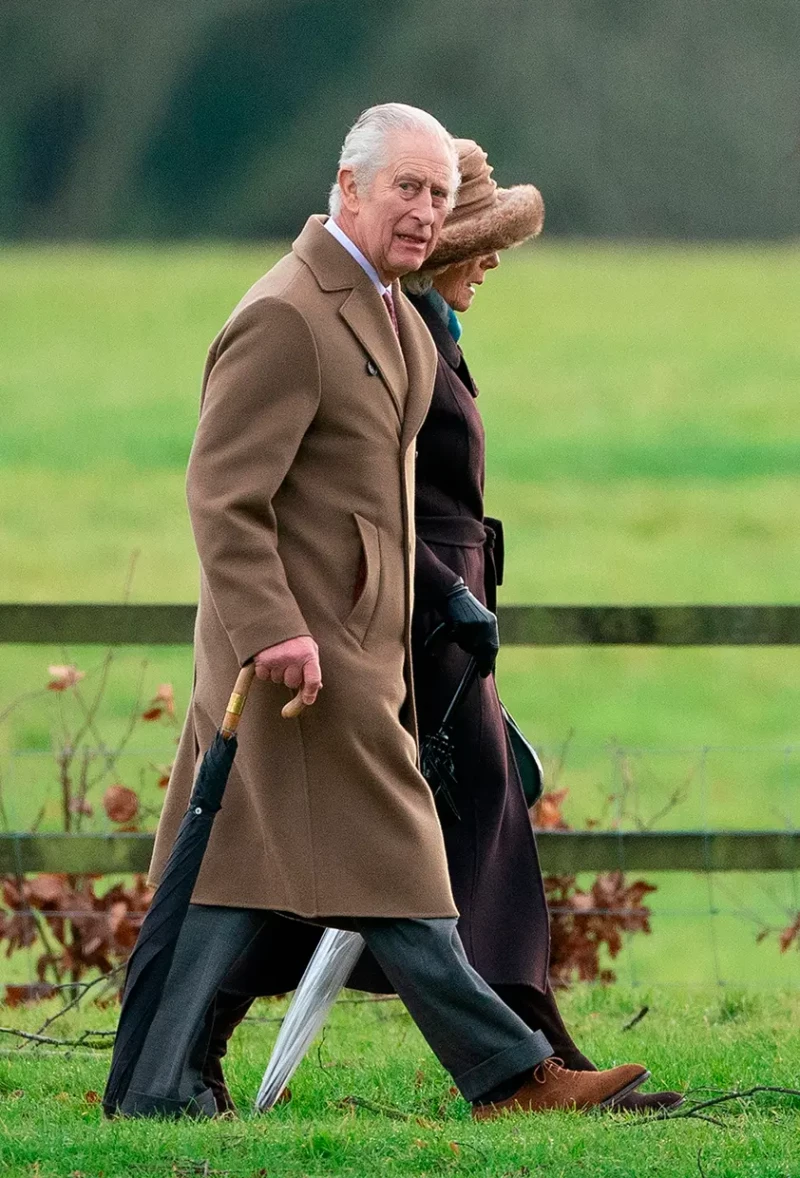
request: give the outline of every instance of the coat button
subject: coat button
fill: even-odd
[[[366,370],[369,376],[374,376],[378,374],[378,369],[372,360],[373,359],[368,359],[366,365]]]

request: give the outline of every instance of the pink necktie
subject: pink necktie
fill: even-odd
[[[399,337],[399,327],[392,295],[388,290],[382,297],[387,308],[395,333]]]

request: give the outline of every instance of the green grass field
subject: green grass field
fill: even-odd
[[[58,1066],[37,1047],[15,1052],[11,1038],[0,1066],[0,1165],[9,1176],[55,1178],[77,1172],[86,1178],[204,1174],[314,1176],[333,1173],[370,1178],[379,1173],[416,1174],[458,1173],[493,1178],[596,1176],[695,1178],[699,1156],[704,1172],[715,1178],[785,1178],[799,1172],[796,1142],[800,1099],[766,1094],[729,1107],[723,1128],[684,1118],[673,1124],[642,1124],[627,1118],[551,1114],[484,1126],[471,1125],[467,1105],[448,1094],[450,1083],[398,1002],[336,1007],[321,1045],[313,1049],[292,1081],[292,1103],[259,1118],[249,1112],[277,1030],[275,1023],[247,1023],[234,1040],[226,1073],[243,1119],[211,1124],[108,1124],[86,1093],[103,1092],[108,1054],[76,1051]],[[654,1077],[646,1087],[675,1085],[694,1101],[759,1084],[794,1087],[800,1043],[798,999],[701,992],[686,1000],[655,990],[636,994],[618,987],[613,991],[582,991],[563,1001],[577,1040],[603,1065],[646,1056]],[[112,1027],[110,1011],[69,1014],[52,1027],[52,1033],[68,1039],[88,1027]],[[52,1008],[39,1006],[35,1012],[6,1012],[5,1023],[35,1031]],[[262,1001],[253,1011],[258,1018],[275,1019],[284,1006]],[[633,1032],[620,1030],[646,1001],[651,1011]],[[383,1112],[340,1104],[350,1096],[383,1107]]]
[[[505,519],[507,540],[505,602],[795,602],[800,584],[800,539],[794,502],[800,453],[800,247],[648,247],[545,244],[511,253],[489,278],[464,323],[463,345],[478,384],[488,435],[487,511]],[[132,601],[187,601],[196,598],[196,564],[183,498],[184,467],[197,414],[199,383],[206,347],[244,289],[272,262],[276,248],[195,247],[6,249],[0,280],[3,428],[0,432],[0,601],[121,600],[132,554],[137,553]],[[555,767],[568,736],[568,753],[557,784],[570,788],[569,819],[620,817],[619,794],[626,792],[623,822],[648,821],[678,786],[681,796],[659,826],[800,826],[800,649],[735,650],[513,649],[502,654],[499,676],[504,699]],[[720,879],[720,892],[710,899],[704,881],[674,876],[659,879],[656,930],[622,971],[628,980],[726,980],[797,986],[800,956],[753,944],[759,919],[776,926],[798,905],[799,881],[778,877]],[[59,698],[46,693],[12,712],[0,729],[5,808],[9,827],[25,828],[45,804],[41,830],[57,824],[58,786],[51,750],[60,730]],[[119,650],[103,707],[102,728],[108,739],[123,730],[144,657],[145,699],[164,681],[174,682],[179,713],[186,704],[191,675],[189,650]],[[0,706],[45,684],[47,663],[75,660],[96,682],[103,651],[5,647],[0,654]],[[170,761],[175,730],[150,724],[139,730],[118,770],[127,783],[143,790],[155,817],[161,797],[150,765]]]
[[[800,554],[791,512],[793,481],[800,455],[797,379],[800,372],[800,249],[652,249],[588,246],[543,246],[511,254],[489,279],[465,321],[464,347],[483,393],[481,403],[489,438],[488,506],[510,526],[507,599],[538,601],[793,601]],[[0,285],[4,365],[1,377],[5,411],[0,447],[3,484],[3,597],[29,600],[117,598],[132,548],[141,548],[134,599],[182,601],[195,593],[195,567],[182,498],[183,469],[196,416],[200,374],[206,348],[241,291],[275,259],[275,249],[6,250]]]
[[[36,1052],[53,1048],[16,1050],[12,1038],[2,1037],[4,1053],[0,1060],[0,1169],[11,1178],[67,1178],[120,1178],[207,1175],[231,1178],[406,1175],[478,1175],[482,1178],[575,1178],[698,1178],[794,1178],[800,1171],[796,1137],[800,1098],[764,1093],[717,1113],[724,1127],[684,1118],[673,1123],[643,1123],[625,1117],[549,1114],[479,1126],[470,1121],[466,1103],[449,1094],[450,1082],[427,1049],[400,1003],[338,1005],[320,1045],[312,1049],[292,1082],[293,1102],[259,1118],[249,1113],[277,1029],[274,1022],[245,1024],[234,1040],[227,1073],[242,1119],[209,1123],[108,1123],[94,1100],[104,1087],[109,1054],[77,1050],[60,1062]],[[689,1101],[709,1100],[718,1091],[742,1090],[758,1084],[798,1088],[796,1060],[800,1054],[800,1006],[797,998],[701,992],[688,999],[653,990],[633,993],[620,986],[612,991],[586,990],[565,998],[565,1013],[578,1040],[594,1058],[607,1065],[646,1056],[655,1084],[689,1090]],[[109,1029],[114,1013],[91,1010],[65,1016],[50,1029],[52,1034],[69,1039],[88,1027]],[[35,1030],[53,1008],[3,1013],[3,1024]],[[284,1006],[262,1001],[254,1010],[256,1017],[274,1020]],[[646,1002],[649,1014],[629,1033],[621,1029]],[[378,1108],[352,1107],[351,1096]]]

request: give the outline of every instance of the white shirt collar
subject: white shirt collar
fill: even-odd
[[[349,237],[330,216],[324,223],[324,228],[335,238],[366,273],[382,297],[387,293],[391,294],[391,288],[383,283],[374,267]]]

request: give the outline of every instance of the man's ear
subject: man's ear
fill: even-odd
[[[359,208],[360,203],[357,186],[354,174],[352,170],[347,168],[343,168],[339,170],[337,177],[337,182],[340,187],[342,208],[353,214],[357,213]]]

